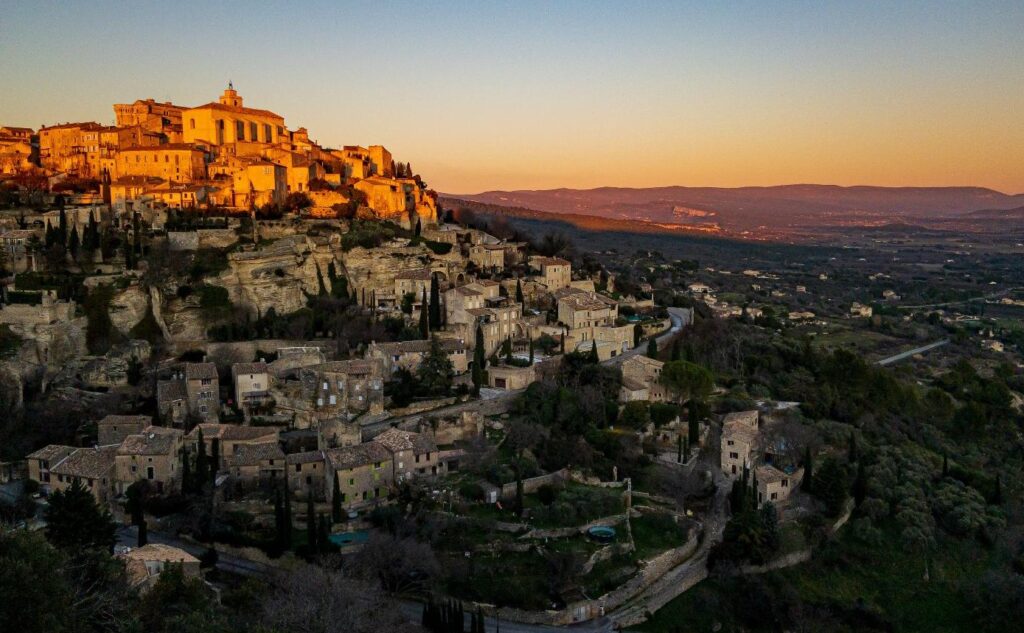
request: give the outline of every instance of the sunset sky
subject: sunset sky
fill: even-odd
[[[278,111],[291,129],[303,126],[323,145],[382,143],[413,166],[432,187],[454,194],[494,189],[660,185],[739,186],[805,182],[918,186],[979,185],[1011,193],[1024,192],[1024,2],[669,2],[447,2],[443,4],[374,2],[232,3],[58,3],[1,1],[0,15],[0,125],[37,126],[79,120],[113,121],[112,103],[151,97],[191,106],[215,100],[230,78],[250,106]]]

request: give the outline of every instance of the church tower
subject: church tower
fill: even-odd
[[[243,107],[243,99],[233,87],[233,84],[230,80],[228,86],[224,91],[219,100],[220,104],[228,106],[240,108]]]

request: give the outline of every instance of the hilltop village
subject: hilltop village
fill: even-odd
[[[308,612],[340,610],[350,615],[318,630],[416,630],[479,632],[503,619],[539,626],[583,625],[605,630],[707,615],[688,590],[711,602],[749,593],[739,580],[814,561],[815,552],[901,542],[888,556],[936,556],[977,540],[996,548],[1007,490],[1020,484],[1000,459],[1012,459],[1023,389],[1018,356],[994,349],[999,334],[1013,347],[1020,332],[995,328],[979,346],[944,312],[899,313],[899,292],[923,292],[917,285],[871,276],[873,295],[855,286],[851,269],[815,253],[823,272],[726,268],[645,250],[581,252],[563,235],[535,233],[443,204],[421,176],[381,145],[326,148],[273,112],[249,107],[230,83],[218,100],[195,108],[146,100],[114,105],[116,126],[68,122],[37,129],[0,126],[0,536],[14,534],[0,558],[53,549],[69,592],[83,551],[113,553],[102,587],[134,589],[116,617],[156,631],[300,630]],[[825,629],[880,616],[886,605],[862,605],[828,613]],[[873,342],[910,348],[875,363],[848,351]],[[182,630],[167,604],[219,626]],[[776,619],[795,629],[811,615],[794,607]],[[788,596],[772,598],[819,606],[823,597]],[[718,611],[705,628],[745,616]],[[906,359],[918,364],[897,374],[883,366]],[[992,301],[1019,301],[1009,290]]]

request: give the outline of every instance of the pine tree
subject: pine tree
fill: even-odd
[[[441,304],[439,294],[439,286],[438,277],[435,272],[431,277],[430,296],[429,325],[431,331],[436,331],[440,329],[441,325]]]
[[[525,300],[520,279],[517,278],[515,299],[517,303],[525,306]]]
[[[658,354],[658,347],[657,343],[656,338],[652,336],[649,338],[648,343],[646,354],[648,358],[656,359]]]
[[[332,518],[335,523],[340,523],[342,520],[342,507],[340,485],[336,476],[331,478],[333,482],[332,495]]]
[[[428,339],[430,335],[428,319],[428,307],[426,289],[424,288],[422,296],[421,310],[419,320],[419,328],[422,339]]]

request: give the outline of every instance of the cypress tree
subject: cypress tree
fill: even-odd
[[[211,482],[215,482],[217,473],[218,473],[220,465],[220,442],[219,438],[214,438],[211,443],[210,475]]]
[[[182,484],[183,492],[188,493],[193,492],[193,485],[190,460],[188,450],[183,448],[182,451]]]
[[[429,339],[428,307],[426,289],[423,289],[421,309],[419,320],[419,328],[422,339]]]
[[[515,298],[516,302],[525,305],[525,300],[520,279],[517,278],[516,291]]]
[[[599,362],[599,356],[597,348],[597,343],[595,338],[592,343],[592,347],[588,358],[589,362],[590,362],[595,364]]]
[[[331,547],[331,543],[329,539],[330,533],[330,525],[329,518],[325,515],[320,515],[319,518],[317,539],[318,549],[319,553],[324,554],[329,553]]]
[[[283,530],[283,544],[285,550],[291,549],[293,540],[292,535],[293,523],[292,519],[291,496],[286,481],[283,487],[283,512],[282,516]]]
[[[649,358],[656,359],[658,352],[658,347],[656,339],[653,336],[649,338],[647,347],[646,354]]]
[[[945,453],[943,453],[943,459],[941,476],[944,478],[948,475],[949,470],[948,469],[948,455]]]
[[[534,363],[534,342],[531,337],[529,340],[529,361],[531,365]]]
[[[813,471],[813,457],[810,450],[810,446],[805,449],[804,462],[804,469],[803,482],[804,490],[809,493],[813,491],[814,472]]]
[[[307,533],[307,541],[308,549],[312,552],[318,551],[316,542],[317,538],[317,526],[312,489],[307,490],[307,505],[306,509]]]
[[[439,294],[439,286],[437,274],[435,273],[431,275],[430,298],[429,323],[430,331],[436,331],[440,329],[441,325],[441,304]]]
[[[340,523],[342,520],[342,513],[341,492],[337,477],[336,476],[332,478],[333,482],[332,495],[332,518],[335,523]]]
[[[688,440],[691,445],[697,444],[699,441],[699,418],[698,403],[692,399],[688,405]]]
[[[512,361],[512,348],[511,339],[510,337],[506,339],[504,346],[505,358],[505,362],[510,365]]]
[[[141,547],[145,546],[148,542],[148,527],[145,518],[142,518],[137,527],[138,528],[137,539],[137,546]]]
[[[197,438],[197,447],[196,470],[195,476],[196,484],[196,488],[199,489],[210,479],[208,461],[205,442],[203,436],[202,430],[200,428]]]
[[[421,220],[417,218],[417,222],[415,227],[414,234],[416,237],[420,236],[422,231]]]
[[[57,241],[62,245],[67,245],[68,237],[68,232],[67,219],[65,210],[62,207],[59,211],[59,224],[56,237]]]
[[[673,342],[671,349],[671,361],[677,361],[681,359],[681,349],[678,337]]]
[[[848,454],[848,460],[850,464],[854,463],[858,461],[859,456],[856,438],[855,434],[851,432],[849,441]]]
[[[81,243],[78,232],[76,227],[72,227],[70,237],[68,243],[68,249],[73,259],[77,260],[77,257]]]
[[[482,328],[478,323],[475,339],[474,362],[472,373],[472,381],[477,392],[484,383],[484,374],[486,363],[484,344],[484,337]]]
[[[562,354],[564,355],[565,353],[565,336],[564,331],[560,336],[560,349]]]
[[[683,463],[683,437],[680,433],[677,437],[677,463]]]

